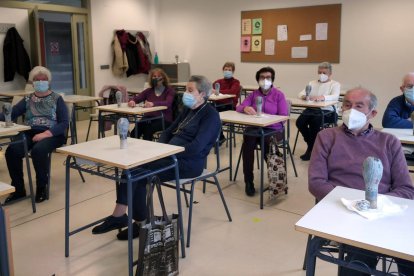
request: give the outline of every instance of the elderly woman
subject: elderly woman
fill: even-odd
[[[251,115],[256,115],[256,98],[260,96],[262,99],[262,109],[263,113],[278,115],[288,115],[288,108],[283,92],[274,87],[273,84],[275,77],[275,71],[270,67],[263,67],[256,74],[256,80],[260,87],[248,96],[236,109],[237,112],[245,113]],[[243,138],[243,169],[245,185],[245,193],[249,196],[254,196],[255,190],[253,181],[254,177],[253,171],[254,153],[256,146],[260,141],[261,138],[245,134],[254,134],[258,130],[254,128],[247,128]],[[283,140],[283,123],[276,123],[264,129],[265,132],[273,131],[277,131],[275,135],[277,140]],[[266,158],[269,147],[270,136],[266,136],[265,143],[265,156]]]
[[[178,161],[180,178],[191,178],[199,176],[203,171],[205,159],[217,139],[221,124],[218,112],[207,101],[212,89],[211,84],[204,76],[192,76],[187,84],[182,100],[185,107],[183,111],[167,130],[163,132],[160,138],[160,142],[184,147],[185,151],[176,155]],[[126,213],[127,205],[127,190],[125,184],[121,184],[117,189],[117,199],[115,208],[112,215],[108,217],[103,223],[93,228],[91,233],[100,234],[113,230],[122,228],[127,226],[127,217]],[[139,221],[145,220],[146,216],[146,186],[147,182],[145,179],[133,184],[133,198],[134,202],[132,211],[134,220]],[[153,170],[171,163],[171,158],[165,158],[150,163],[143,166],[144,169]],[[175,178],[174,169],[171,169],[158,174],[161,181],[167,181]],[[119,240],[126,240],[128,231],[124,230],[117,234]],[[139,231],[138,224],[134,223],[133,236],[137,238]]]
[[[175,93],[174,89],[169,86],[169,81],[168,77],[162,69],[156,68],[150,72],[149,77],[150,88],[148,88],[132,98],[128,103],[129,107],[134,107],[138,103],[144,102],[144,107],[166,106],[167,110],[163,111],[165,122],[165,126],[167,127],[173,122],[173,113],[172,109]],[[131,137],[140,138],[142,135],[144,140],[152,140],[155,132],[162,130],[162,120],[151,120],[138,123],[138,135],[135,137],[135,128],[131,133]],[[154,117],[160,115],[162,111],[158,111],[145,114],[145,117]]]
[[[50,83],[52,79],[51,73],[47,68],[40,66],[35,66],[29,74],[29,80],[32,82],[35,92],[27,96],[15,105],[12,110],[12,121],[24,114],[25,124],[32,128],[25,132],[28,148],[31,152],[33,164],[36,174],[36,202],[42,202],[47,198],[48,170],[49,170],[48,155],[55,149],[63,145],[65,141],[65,133],[69,123],[68,118],[68,112],[65,103],[60,95],[50,90]],[[26,196],[23,174],[23,165],[24,149],[19,145],[10,145],[7,149],[5,155],[10,177],[12,181],[11,184],[15,187],[16,191],[6,199],[5,204]],[[0,120],[4,120],[4,115],[0,113]]]

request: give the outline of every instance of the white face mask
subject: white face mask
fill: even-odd
[[[368,115],[371,111],[366,115],[363,113],[355,109],[350,109],[345,111],[344,111],[342,115],[342,119],[345,125],[351,130],[358,130],[365,126],[367,122],[367,117]]]
[[[329,77],[328,75],[322,73],[320,74],[319,75],[319,81],[323,83],[324,82],[328,81]]]
[[[260,80],[259,83],[259,85],[262,89],[267,90],[271,87],[272,83],[272,81],[267,79],[263,79],[265,80]]]

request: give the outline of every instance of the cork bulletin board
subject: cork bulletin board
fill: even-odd
[[[341,4],[275,9],[266,10],[246,11],[241,11],[241,39],[240,43],[241,57],[241,62],[269,62],[292,63],[317,63],[325,61],[333,63],[339,63],[340,59],[340,40],[341,18]]]

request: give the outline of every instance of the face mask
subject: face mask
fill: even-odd
[[[405,98],[409,101],[414,102],[414,87],[412,88],[405,88],[404,90],[404,94]]]
[[[260,80],[259,82],[259,86],[264,90],[268,90],[271,86],[272,85],[272,81],[271,80],[263,79],[265,80]]]
[[[183,94],[182,101],[183,103],[186,107],[191,108],[196,104],[196,100],[194,96],[188,92],[186,92]]]
[[[153,88],[157,86],[159,81],[163,80],[161,79],[163,78],[152,78],[151,80],[151,84]]]
[[[39,92],[44,93],[48,91],[49,89],[49,83],[48,81],[44,81],[40,80],[42,81],[33,81],[33,85],[36,92]]]
[[[229,79],[233,77],[233,72],[231,71],[226,71],[228,70],[224,71],[223,70],[223,74],[225,79]]]
[[[329,78],[328,75],[322,73],[320,74],[319,75],[319,81],[323,83],[324,82],[328,81]]]
[[[367,122],[367,116],[369,113],[366,115],[363,113],[355,109],[351,109],[344,111],[342,115],[342,119],[346,126],[351,130],[358,130],[365,126]]]

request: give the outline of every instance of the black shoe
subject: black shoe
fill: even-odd
[[[117,234],[117,239],[120,240],[128,240],[128,228],[125,228]],[[140,230],[139,223],[138,225],[135,221],[132,225],[133,226],[132,233],[132,238],[134,239],[138,237],[139,235],[139,228]]]
[[[12,194],[8,197],[6,199],[4,203],[5,204],[9,204],[20,199],[22,199],[26,197],[26,191],[24,190],[22,191],[17,191]]]
[[[300,156],[301,160],[305,161],[309,161],[311,156],[311,152],[307,151],[306,150],[305,154],[304,154]]]
[[[254,183],[252,182],[245,182],[246,186],[245,187],[245,192],[247,196],[254,196],[255,192]]]
[[[45,201],[47,198],[48,200],[47,193],[47,189],[44,185],[44,187],[37,187],[36,190],[35,202],[38,203]]]
[[[219,143],[220,146],[226,142],[226,139],[223,135],[223,138],[220,138]]]
[[[119,217],[115,217],[111,215],[112,216],[107,217],[103,223],[93,228],[92,231],[93,234],[100,234],[108,232],[113,230],[120,229],[127,226],[128,224],[128,217],[125,213],[123,216]]]

